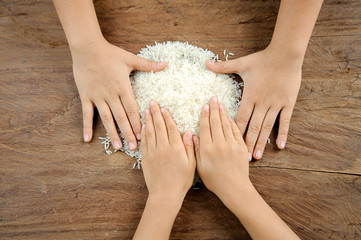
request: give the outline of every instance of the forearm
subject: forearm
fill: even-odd
[[[303,59],[310,37],[319,13],[323,0],[282,0],[281,2],[279,11],[275,28],[270,46],[278,51],[286,53],[289,55]]]
[[[224,200],[225,205],[234,213],[241,222],[253,239],[263,239],[275,240],[282,239],[299,239],[297,236],[286,224],[270,207],[263,199],[252,185],[245,190],[244,188],[238,191],[235,190],[225,202]]]
[[[79,45],[98,40],[103,38],[96,15],[96,14],[92,0],[53,0],[54,5],[66,35],[68,42],[71,47]]]
[[[175,219],[181,207],[183,199],[179,200],[177,199],[173,201],[169,200],[163,200],[162,198],[154,197],[148,197],[146,205],[141,219],[133,239],[138,240],[148,239],[150,240],[155,239],[157,240],[168,239]]]

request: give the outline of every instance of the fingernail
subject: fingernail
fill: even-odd
[[[210,65],[214,65],[215,63],[215,62],[211,60],[207,60],[207,63]]]
[[[256,152],[256,156],[257,158],[261,158],[262,154],[263,153],[259,150],[257,151]]]
[[[84,134],[84,141],[87,142],[89,141],[89,135],[88,134]]]
[[[137,140],[140,140],[141,139],[141,135],[142,134],[138,133],[136,135]],[[143,126],[142,127],[143,129]]]
[[[281,142],[281,147],[282,149],[285,148],[285,141],[283,139]]]
[[[117,141],[115,141],[113,145],[115,149],[120,149],[120,143]]]
[[[252,153],[248,153],[249,162],[250,161],[252,160]]]
[[[143,131],[145,128],[145,124],[143,124],[142,127]]]
[[[195,136],[193,136],[193,141],[196,146],[198,143],[198,138]]]
[[[136,147],[134,143],[132,142],[130,142],[129,145],[128,145],[130,150],[135,150]]]
[[[209,111],[209,105],[207,104],[205,105],[204,106],[204,110],[207,114]]]
[[[164,114],[165,113],[165,109],[163,108],[161,108],[161,112]]]
[[[219,107],[220,110],[224,110],[224,108],[223,104],[220,104]]]
[[[188,131],[186,133],[185,132],[186,138],[190,139],[192,136],[192,132],[190,131]]]
[[[153,100],[150,101],[150,106],[153,106],[151,107],[155,106],[155,101]]]
[[[145,110],[145,114],[147,114],[147,116],[150,112],[148,108]]]
[[[213,96],[212,99],[212,101],[216,103],[218,101],[217,97]]]
[[[166,65],[168,63],[164,62],[157,62],[157,66],[160,67],[162,67]]]

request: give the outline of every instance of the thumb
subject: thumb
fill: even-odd
[[[132,70],[136,70],[148,72],[152,71],[155,72],[162,70],[167,66],[167,63],[165,62],[156,62],[149,60],[143,58],[135,55],[133,55],[133,56],[130,60],[130,61],[129,65],[134,69]]]
[[[193,136],[193,140],[195,147],[194,146],[195,150],[195,154],[197,162],[198,167],[199,166],[200,158],[200,149],[199,138],[197,136]]]
[[[191,131],[187,131],[183,136],[183,141],[186,151],[188,158],[190,162],[194,162],[195,161],[194,148],[192,138],[192,133]]]
[[[244,71],[244,66],[243,59],[242,57],[237,59],[232,60],[219,62],[215,62],[211,60],[207,60],[206,63],[207,68],[212,71],[216,73],[240,73]]]

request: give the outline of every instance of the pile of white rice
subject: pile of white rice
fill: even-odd
[[[138,104],[142,122],[144,123],[144,110],[149,107],[149,101],[153,99],[157,101],[161,107],[168,109],[182,134],[187,130],[191,130],[194,134],[198,135],[201,109],[204,104],[208,103],[212,96],[217,96],[219,100],[224,106],[231,118],[235,120],[240,103],[241,93],[241,84],[236,82],[231,75],[225,74],[217,74],[209,70],[205,65],[206,60],[220,61],[216,55],[210,51],[182,42],[173,42],[159,43],[155,42],[155,45],[143,48],[138,55],[144,58],[158,62],[163,61],[167,62],[167,66],[165,70],[154,73],[152,72],[136,72],[131,78],[131,82],[137,104]],[[135,151],[130,151],[122,137],[124,145],[122,150],[130,156],[135,157],[138,161],[132,166],[140,168],[141,158],[141,148],[139,142],[139,148]],[[102,143],[107,154],[113,153],[109,150],[110,142],[109,137],[104,137]]]

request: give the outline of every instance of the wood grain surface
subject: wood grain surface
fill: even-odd
[[[107,157],[97,137],[106,135],[98,115],[95,120],[95,137],[89,145],[82,142],[82,121],[80,101],[72,74],[72,61],[64,34],[51,1],[1,0],[0,5],[0,115],[1,122],[0,147],[1,154],[0,169],[0,239],[130,239],[134,233],[144,207],[147,191],[141,171],[132,169],[133,160],[121,152]],[[262,160],[251,163],[250,173],[251,179],[264,198],[302,239],[361,239],[361,2],[357,0],[326,0],[311,38],[303,66],[303,80],[291,124],[287,148],[279,152],[275,146],[275,130]],[[280,1],[254,1],[134,0],[114,1],[95,1],[98,18],[104,35],[110,42],[134,53],[152,42],[170,40],[187,41],[221,55],[226,47],[238,57],[263,49],[271,40]],[[251,239],[248,234],[238,221],[211,192],[202,189],[189,191],[173,228],[171,239]]]

